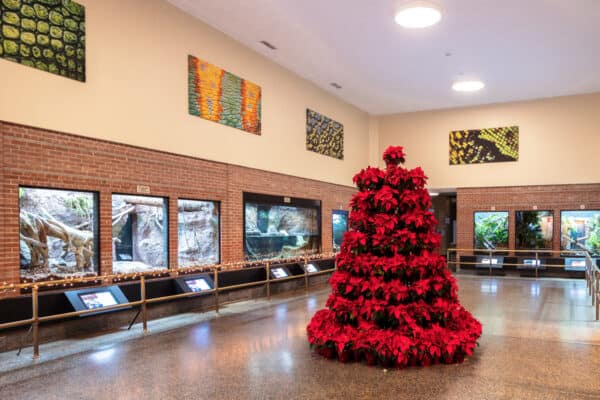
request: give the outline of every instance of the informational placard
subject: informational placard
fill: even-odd
[[[584,271],[586,268],[586,260],[583,258],[566,258],[565,261],[565,270],[570,271]]]
[[[289,274],[286,268],[282,267],[278,267],[274,268],[271,268],[271,273],[274,278],[277,279],[285,278],[289,276]]]
[[[200,293],[214,289],[214,282],[210,274],[202,274],[183,276],[176,279],[175,282],[179,292],[182,293],[188,293],[192,292],[196,293]]]
[[[93,309],[111,306],[119,304],[114,295],[109,291],[98,291],[86,294],[79,294],[80,298],[84,304],[88,309]]]
[[[477,263],[476,267],[479,268],[495,268],[502,269],[503,267],[503,258],[505,257],[499,256],[478,256],[477,259]]]
[[[305,271],[310,274],[311,273],[315,273],[320,271],[319,267],[314,264],[310,263],[305,265],[304,266]]]
[[[523,259],[522,262],[523,265],[521,265],[517,268],[527,269],[531,269],[540,268],[542,264],[542,260],[540,259]]]
[[[124,307],[116,309],[104,310],[102,308],[128,303],[129,301],[118,286],[113,286],[101,287],[67,291],[65,295],[73,307],[77,311],[94,310],[98,310],[98,312],[82,314],[81,317],[125,309],[131,307]]]
[[[195,279],[185,280],[187,286],[194,292],[200,292],[212,289],[210,285],[205,278],[199,278]]]

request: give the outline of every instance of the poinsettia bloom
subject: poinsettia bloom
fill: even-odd
[[[397,366],[430,365],[438,362],[459,363],[472,354],[482,330],[481,325],[458,301],[456,281],[447,268],[445,259],[433,250],[439,246],[440,236],[434,229],[436,221],[430,210],[431,200],[425,188],[426,177],[420,168],[409,170],[398,165],[405,160],[402,147],[391,147],[383,154],[387,166],[385,171],[370,167],[358,173],[353,179],[360,190],[351,198],[349,222],[350,230],[344,236],[342,248],[336,259],[337,270],[330,278],[332,292],[326,303],[328,310],[317,311],[307,328],[309,343],[322,356],[346,362],[354,356],[358,359],[363,359],[370,365]]]
[[[383,160],[388,164],[396,164],[405,162],[405,155],[402,146],[389,146],[385,151],[383,155]]]

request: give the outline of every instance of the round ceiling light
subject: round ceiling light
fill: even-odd
[[[441,20],[441,11],[438,7],[426,2],[412,2],[400,8],[395,16],[395,22],[403,27],[412,29],[429,27],[437,23]]]
[[[456,82],[452,85],[452,89],[455,91],[460,92],[475,92],[480,90],[484,88],[485,84],[481,81],[477,80],[468,80],[466,81],[460,81]]]

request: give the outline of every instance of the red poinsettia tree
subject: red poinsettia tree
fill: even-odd
[[[404,161],[403,147],[388,147],[383,156],[387,166],[385,170],[369,167],[359,172],[353,179],[359,190],[350,202],[349,231],[345,234],[340,253],[337,257],[337,270],[330,279],[332,292],[326,304],[328,308],[316,313],[307,328],[309,343],[318,353],[329,358],[337,357],[340,361],[363,360],[370,364],[398,367],[460,362],[472,354],[482,331],[481,324],[458,302],[456,282],[448,269],[444,258],[435,252],[441,238],[435,231],[436,219],[430,211],[431,199],[425,187],[426,177],[421,168],[409,170],[400,166]]]

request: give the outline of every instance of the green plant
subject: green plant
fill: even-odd
[[[65,205],[69,208],[73,209],[78,216],[82,218],[87,218],[91,216],[92,212],[93,203],[91,198],[83,196],[78,196],[71,198],[67,198],[65,201]]]
[[[501,212],[490,212],[488,213],[477,213],[475,217],[475,248],[484,248],[488,249],[501,248],[508,248],[508,217],[507,213]]]

